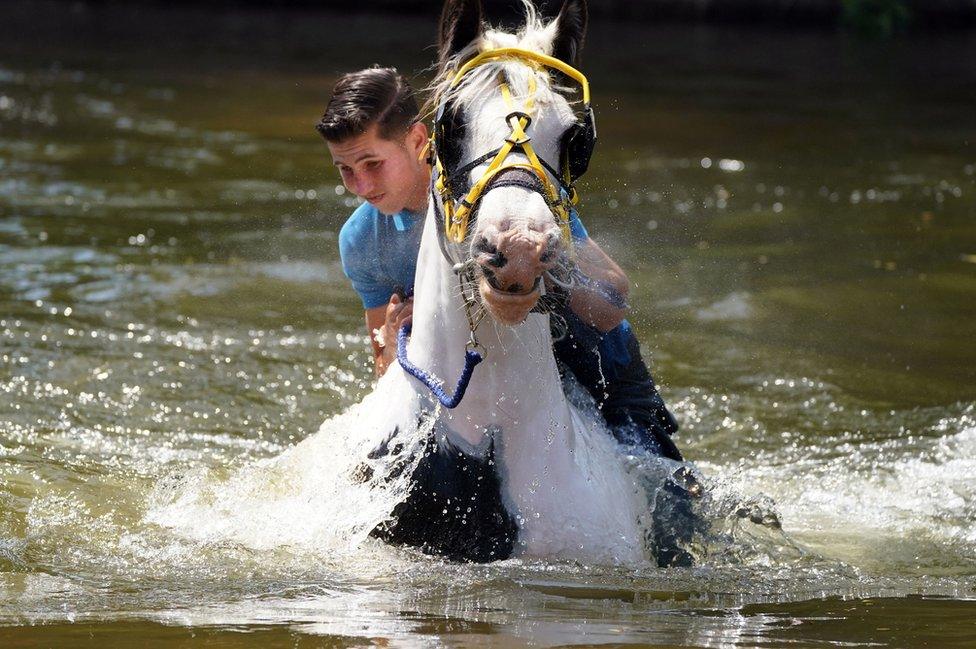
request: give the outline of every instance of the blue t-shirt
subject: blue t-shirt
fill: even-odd
[[[363,202],[353,213],[341,229],[339,236],[339,246],[343,270],[362,300],[364,308],[368,309],[387,304],[397,286],[410,291],[413,286],[422,230],[422,216],[405,209],[389,217],[367,202]]]

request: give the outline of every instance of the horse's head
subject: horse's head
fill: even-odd
[[[586,0],[566,0],[556,18],[546,23],[537,18],[530,2],[525,1],[526,25],[517,33],[483,29],[480,0],[447,0],[441,19],[439,53],[441,69],[436,88],[440,106],[435,130],[439,186],[444,215],[443,236],[468,258],[482,303],[496,320],[509,325],[523,321],[542,295],[543,275],[572,256],[568,222],[573,180],[585,170],[595,134],[585,78],[574,69],[585,33]],[[583,111],[575,110],[570,100],[582,100]],[[567,95],[566,90],[583,91],[583,96]]]

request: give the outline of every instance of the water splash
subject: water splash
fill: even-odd
[[[200,543],[228,540],[260,551],[288,545],[326,554],[349,552],[360,546],[375,526],[389,517],[395,505],[406,496],[413,467],[419,459],[419,444],[430,432],[432,423],[422,423],[413,413],[417,412],[416,396],[401,383],[385,379],[365,400],[324,423],[318,433],[276,457],[243,467],[224,480],[212,470],[188,475],[172,475],[154,491],[146,520]],[[399,448],[399,452],[376,456],[371,452],[389,439],[389,448]]]

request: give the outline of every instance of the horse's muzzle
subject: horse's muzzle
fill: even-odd
[[[483,302],[493,317],[503,323],[513,325],[522,322],[541,297],[542,276],[555,262],[560,238],[523,227],[518,227],[496,235],[494,243],[483,236],[476,243],[473,250],[481,272],[479,291]]]

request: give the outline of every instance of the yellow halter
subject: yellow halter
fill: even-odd
[[[451,192],[449,178],[440,158],[436,156],[434,162],[437,174],[435,185],[443,204],[445,236],[448,240],[457,243],[464,241],[472,211],[492,179],[502,171],[515,168],[526,169],[538,177],[544,190],[544,196],[555,216],[565,241],[570,243],[569,213],[577,198],[574,190],[567,197],[552,180],[535,152],[525,131],[531,121],[536,85],[535,76],[529,76],[529,95],[525,102],[524,112],[516,111],[509,86],[504,81],[500,83],[501,94],[511,112],[506,119],[513,130],[489,163],[483,174],[457,204]],[[499,48],[481,53],[463,65],[456,73],[451,83],[453,89],[466,74],[476,67],[497,59],[519,59],[534,69],[549,68],[560,71],[579,83],[582,89],[584,106],[588,109],[590,101],[589,87],[585,76],[573,67],[553,57],[519,48]],[[505,163],[506,157],[517,147],[527,157],[527,163]],[[436,133],[430,137],[436,152]],[[566,178],[560,179],[569,187],[569,177],[566,171]]]

